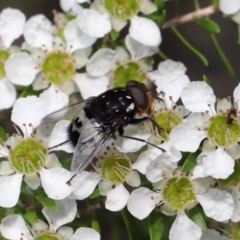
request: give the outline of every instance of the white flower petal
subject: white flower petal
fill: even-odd
[[[234,203],[232,195],[226,192],[227,191],[222,191],[218,189],[211,189],[206,193],[201,195],[197,195],[197,201],[201,204],[206,215],[218,221],[222,222],[230,219],[233,213]]]
[[[204,168],[202,165],[197,165],[192,171],[190,175],[191,180],[193,181],[195,179],[199,178],[203,178],[207,176],[205,173]]]
[[[102,196],[107,196],[108,192],[112,190],[113,186],[112,183],[108,182],[103,180],[104,181],[100,181],[98,185],[98,187],[99,191]]]
[[[203,194],[207,192],[215,183],[214,179],[211,177],[207,177],[203,178],[199,178],[192,181],[193,186],[194,188],[194,192],[199,194]],[[191,173],[190,175],[192,175]]]
[[[116,61],[116,52],[113,50],[109,48],[104,48],[100,49],[96,52],[94,54],[89,60],[86,66],[87,73],[94,77],[99,77],[109,72],[110,70],[114,65]]]
[[[171,74],[184,75],[187,69],[182,62],[172,61],[174,60],[168,59],[167,60],[160,62],[158,66],[158,70],[161,74],[165,75],[166,74]]]
[[[111,23],[108,15],[106,14],[102,14],[97,11],[93,9],[84,9],[77,17],[77,22],[80,29],[86,34],[92,37],[100,38],[111,31]]]
[[[49,230],[49,226],[43,221],[39,219],[37,219],[33,224],[32,229],[35,235],[40,235],[40,232],[41,234],[44,230],[45,231]]]
[[[199,240],[228,240],[230,239],[226,237],[221,234],[215,230],[213,229],[208,229],[208,231],[207,232],[203,232],[202,235],[201,239]]]
[[[231,18],[235,23],[239,25],[240,23],[240,11],[238,11],[238,12],[234,14]]]
[[[120,47],[116,47],[115,49],[116,53],[116,59],[117,59],[116,63],[120,63],[121,65],[121,63],[129,60],[130,58],[129,54],[128,53],[124,48]]]
[[[135,152],[142,148],[142,147],[147,144],[144,142],[126,138],[118,136],[115,142],[115,145],[117,149],[121,152]],[[142,139],[147,141],[150,136],[150,135],[151,134],[144,130],[138,129],[140,127],[136,125],[129,125],[124,128],[124,135],[129,136],[136,138]]]
[[[9,156],[9,149],[7,147],[0,144],[0,157],[5,157]],[[7,144],[9,140],[8,140],[4,143],[7,145]],[[9,139],[13,139],[11,137]]]
[[[82,228],[78,228],[70,240],[80,240],[78,239],[85,240],[100,240],[100,236],[98,232],[93,229],[89,228],[81,227]]]
[[[232,158],[236,160],[240,158],[240,147],[238,143],[234,143],[236,144],[233,144],[225,149],[226,153],[230,155]]]
[[[27,226],[25,221],[24,220],[21,215],[17,214],[12,214],[2,219],[0,227],[0,229],[2,236],[6,238],[11,240],[20,239],[25,240],[29,239],[33,239]]]
[[[58,211],[57,212],[49,209],[46,207],[44,207],[42,211],[44,216],[46,217],[51,228],[52,229],[56,231],[59,227],[67,223],[72,222],[75,218],[77,211],[77,206],[76,201],[68,198],[67,198],[63,200],[56,201]]]
[[[7,109],[11,107],[15,101],[16,99],[16,90],[12,83],[5,78],[1,78],[0,81],[0,110],[3,109]]]
[[[184,105],[187,109],[193,112],[205,112],[209,110],[210,114],[215,113],[214,106],[216,101],[216,97],[213,92],[213,90],[208,84],[203,81],[196,81],[194,82],[190,82],[182,91],[181,97]]]
[[[185,121],[178,125],[170,132],[169,138],[172,145],[177,149],[181,151],[188,152],[195,152],[198,148],[201,142],[205,137],[206,139],[206,134],[204,130],[199,130],[196,125],[187,120],[183,120]],[[193,115],[191,116],[197,119],[201,116],[197,114],[196,113],[194,117]]]
[[[34,127],[38,126],[41,120],[46,114],[45,106],[43,100],[35,96],[29,96],[25,98],[18,98],[16,102],[14,104],[12,112],[11,120],[19,126],[24,134],[25,135],[30,135],[32,132]],[[32,124],[32,126],[30,125],[28,124]],[[25,124],[26,126],[22,125]]]
[[[231,218],[231,221],[235,222],[239,222],[240,220],[240,193],[238,187],[234,187],[236,188],[233,188],[232,192],[232,196],[234,201],[234,207],[233,214]]]
[[[159,27],[157,25],[155,22],[149,19],[142,17],[134,16],[131,20],[129,31],[130,36],[137,41],[139,41],[143,44],[149,46],[157,46],[161,43],[162,39]]]
[[[75,2],[76,4],[76,0],[60,0],[59,3],[61,8],[64,12],[68,12],[72,9],[71,8],[74,4]]]
[[[240,1],[238,0],[220,0],[219,3],[219,7],[221,11],[225,14],[233,14],[240,10]]]
[[[18,85],[25,86],[30,85],[33,81],[39,70],[37,65],[30,55],[24,52],[19,52],[21,53],[16,53],[11,55],[9,59],[5,62],[5,67],[6,75],[11,82]]]
[[[150,163],[153,160],[150,158],[150,154],[151,150],[147,150],[149,151],[146,151],[140,154],[137,159],[132,165],[132,169],[135,169],[139,171],[140,173],[145,174],[146,172],[147,167]]]
[[[62,108],[67,105],[69,100],[67,94],[58,89],[58,87],[52,84],[48,89],[42,92],[39,96],[39,98],[43,100],[45,104],[46,108],[46,114],[48,114]]]
[[[11,8],[7,8],[3,10],[0,15],[0,37],[6,48],[9,48],[14,40],[18,38],[22,35],[25,22],[26,18],[25,16],[20,10]]]
[[[110,20],[111,20],[111,24],[113,28],[116,32],[120,32],[127,24],[127,21],[126,20],[118,19],[112,17]]]
[[[61,164],[58,159],[56,155],[57,154],[49,154],[48,157],[47,161],[45,165],[48,169],[51,168],[57,167],[61,167]]]
[[[111,211],[119,211],[123,209],[127,204],[129,196],[129,193],[123,185],[124,184],[120,184],[110,191],[109,192],[107,195],[107,198],[105,204],[105,208]]]
[[[71,194],[69,197],[75,199],[82,200],[88,197],[94,190],[96,186],[99,182],[101,179],[99,175],[98,174],[85,171],[83,171],[77,175],[72,181],[76,186],[76,188]]]
[[[232,157],[225,152],[224,149],[220,148],[217,149],[217,150],[211,153],[207,154],[207,157],[203,158],[203,164],[205,172],[205,174],[213,177],[217,179],[225,179],[233,173],[234,169],[234,165],[235,163]]]
[[[79,69],[86,65],[86,64],[88,61],[88,57],[90,56],[92,49],[91,47],[89,47],[82,49],[78,49],[77,51],[73,52],[73,54],[72,55],[75,61],[75,65],[76,69]]]
[[[84,99],[86,99],[92,96],[97,96],[102,93],[104,92],[108,89],[107,87],[109,83],[109,82],[108,78],[104,75],[98,78],[92,77],[86,73],[82,73],[80,74],[76,74],[74,78],[75,81],[80,91],[83,98]]]
[[[30,18],[26,23],[24,27],[24,37],[26,41],[30,46],[35,47],[39,47],[45,49],[51,50],[52,48],[53,35],[52,34],[53,30],[51,22],[42,14],[38,14]]]
[[[21,174],[15,174],[13,175],[0,177],[0,192],[5,194],[2,194],[0,200],[0,205],[1,207],[10,208],[16,205],[18,201],[20,193],[20,191],[22,180],[23,175]]]
[[[34,80],[32,84],[33,89],[37,91],[44,89],[46,89],[50,84],[50,82],[45,80],[47,79],[42,75],[44,74],[38,73]]]
[[[13,173],[14,171],[11,167],[10,163],[8,162],[10,161],[1,161],[0,164],[0,175],[4,176],[3,175],[7,176]]]
[[[39,176],[35,173],[30,175],[25,175],[24,180],[25,184],[26,182],[27,184],[30,188],[34,190],[38,188],[40,185],[40,180]]]
[[[67,226],[62,226],[62,228],[61,226],[57,232],[64,240],[68,240],[73,239],[70,237],[72,237],[74,232],[72,228]]]
[[[128,184],[129,185],[133,187],[137,187],[140,186],[141,182],[140,176],[139,175],[137,171],[131,171],[131,172],[128,177],[126,181]]]
[[[49,197],[53,199],[60,200],[66,198],[75,188],[76,187],[71,184],[67,184],[67,182],[71,179],[74,174],[69,172],[69,171],[60,167],[49,169],[44,169],[44,168],[40,171],[39,171],[42,184],[44,190],[48,196]]]
[[[125,43],[130,53],[132,58],[135,59],[139,60],[149,56],[151,56],[157,53],[159,50],[158,46],[147,46],[136,40],[130,37],[130,35],[127,35],[125,38]]]
[[[222,114],[224,111],[225,113],[230,110],[232,105],[230,101],[226,98],[225,98],[221,99],[221,100],[217,102],[217,113]]]
[[[180,211],[177,216],[170,230],[169,237],[170,240],[184,240],[189,239],[194,240],[198,240],[201,238],[202,232],[200,227],[194,222],[188,218],[186,214],[182,211]]]
[[[53,129],[52,133],[50,128],[48,132],[48,130],[47,125],[45,130],[46,132],[46,134],[51,134],[48,145],[48,148],[52,148],[55,150],[61,150],[65,151],[69,153],[72,153],[74,150],[73,146],[68,142],[68,143],[57,146],[58,145],[68,140],[68,136],[66,130],[69,127],[70,121],[66,120],[62,120],[58,122],[57,122]],[[58,147],[53,147],[56,146]]]
[[[148,189],[149,188],[140,187],[132,192],[129,198],[128,204],[127,207],[130,213],[135,217],[141,220],[147,217],[160,201],[161,199],[161,197],[159,193],[156,193]]]
[[[67,51],[73,52],[79,49],[81,49],[89,47],[93,45],[97,39],[96,37],[92,37],[88,35],[85,34],[82,30],[78,28],[77,24],[77,20],[73,20],[69,22],[68,22],[65,28],[64,32],[64,36],[67,42]]]
[[[235,88],[233,93],[234,101],[235,102],[239,103],[238,104],[239,107],[240,105],[240,82],[236,88]]]
[[[157,6],[152,1],[148,0],[142,0],[140,6],[140,11],[145,14],[145,15],[150,14],[156,11],[157,11]]]
[[[166,151],[171,158],[173,162],[178,162],[182,157],[182,156],[181,152],[174,147],[172,145],[171,141],[164,141],[162,144],[158,145],[160,147],[165,150],[166,150]]]
[[[148,168],[147,166],[146,175],[147,179],[151,182],[157,182],[163,179],[165,176],[170,174],[171,175],[174,169],[175,170],[177,167],[177,163],[173,161],[174,159],[166,153],[162,154],[149,164]]]

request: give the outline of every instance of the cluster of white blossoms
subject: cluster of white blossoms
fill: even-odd
[[[227,232],[230,236],[237,237],[239,229],[237,224],[240,220],[240,193],[239,189],[240,153],[240,118],[238,110],[240,103],[240,84],[234,89],[233,98],[217,99],[210,85],[203,81],[189,81],[184,64],[170,60],[161,61],[155,70],[153,57],[159,50],[159,46],[162,40],[159,27],[149,16],[159,9],[151,0],[125,0],[121,1],[95,0],[91,3],[84,0],[59,0],[64,13],[54,12],[54,24],[40,13],[26,20],[25,15],[17,9],[7,8],[0,13],[0,110],[10,109],[16,133],[7,136],[6,140],[1,140],[0,149],[0,209],[11,208],[1,221],[0,232],[6,239],[82,239],[100,240],[99,227],[84,220],[84,216],[77,213],[77,201],[92,198],[99,198],[104,208],[114,213],[126,209],[131,215],[140,220],[147,218],[153,211],[160,210],[159,217],[163,215],[171,217],[172,224],[169,233],[169,240],[181,240],[228,239],[218,234]],[[136,125],[129,125],[124,128],[125,135],[142,141],[114,136],[103,148],[92,165],[92,171],[84,170],[76,175],[68,170],[70,162],[66,163],[66,153],[74,153],[74,147],[61,143],[67,140],[67,129],[72,119],[65,119],[58,122],[50,133],[47,128],[41,129],[41,120],[48,114],[77,101],[98,95],[108,89],[125,86],[129,80],[135,80],[150,87],[155,86],[154,101],[150,116],[159,126],[159,130],[149,121]],[[229,0],[220,0],[220,10],[227,14],[236,14],[240,9],[240,0],[232,0],[232,5],[228,4]],[[202,223],[206,220],[217,223],[219,228],[207,230],[207,226]],[[197,209],[202,222],[195,218],[190,214],[193,209]],[[12,45],[21,35],[23,39],[21,47]],[[18,208],[31,209],[31,218]],[[121,40],[117,41],[123,28],[126,33]],[[79,218],[83,220],[83,225],[79,225]],[[41,220],[44,215],[48,224]]]

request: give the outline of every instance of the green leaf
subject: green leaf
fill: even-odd
[[[119,37],[120,33],[116,31],[113,29],[112,29],[110,33],[112,41],[113,40],[114,41]]]
[[[199,210],[197,209],[199,208],[194,207],[196,208],[191,209],[187,214],[196,224],[200,226],[203,232],[207,232],[208,229],[205,221],[203,216]]]
[[[57,207],[56,202],[52,199],[49,198],[44,191],[39,189],[40,190],[35,191],[35,194],[36,198],[38,201],[39,202],[45,207],[46,207],[54,211],[57,211]]]
[[[219,0],[212,0],[212,4],[214,7],[218,7],[219,5]]]
[[[89,197],[91,199],[97,198],[97,197],[101,196],[100,192],[98,188],[97,187]]]
[[[203,79],[205,83],[206,82],[210,87],[211,85],[211,84],[210,80],[207,76],[203,75]]]
[[[146,16],[148,18],[152,20],[160,27],[162,27],[163,23],[164,24],[166,17],[166,10],[163,10],[162,13],[156,12],[153,13]]]
[[[1,140],[5,141],[7,139],[5,130],[0,126],[0,142]]]
[[[77,17],[71,14],[66,14],[65,16],[66,20],[71,21],[75,19]]]
[[[199,155],[202,152],[198,149],[196,152],[192,153],[189,154],[184,163],[181,170],[184,172],[188,172],[194,168],[197,164],[196,160]]]
[[[150,240],[160,240],[162,237],[164,230],[164,221],[163,217],[158,208],[157,208],[150,214],[149,219],[149,230]]]
[[[175,34],[184,45],[191,51],[203,62],[205,66],[208,66],[208,61],[204,55],[202,54],[187,41],[183,36],[175,27],[171,27],[171,28]]]
[[[94,214],[92,214],[92,218],[91,227],[97,231],[97,232],[102,233],[100,231],[100,227],[99,223]]]
[[[126,226],[129,238],[129,240],[133,240],[132,233],[131,222],[129,216],[129,215],[125,209],[124,208],[121,212],[122,217],[124,221],[125,225]]]
[[[165,5],[165,0],[154,0],[154,2],[156,5],[158,9],[159,10],[160,10],[164,9]]]
[[[212,20],[208,18],[195,18],[196,23],[204,30],[209,33],[212,34],[220,33],[221,30],[218,24]]]
[[[26,97],[32,95],[36,95],[36,91],[33,90],[32,85],[30,85],[24,89],[21,94],[20,97]]]
[[[25,216],[23,216],[26,221],[32,226],[34,222],[36,219],[36,210],[34,209],[28,209],[26,213],[23,215]]]

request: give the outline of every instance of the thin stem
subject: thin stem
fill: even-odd
[[[160,50],[159,49],[158,55],[164,60],[170,59]]]
[[[200,7],[198,0],[194,0],[195,9],[197,10],[201,8]]]
[[[203,54],[202,54],[187,41],[175,27],[171,27],[171,28],[175,34],[184,45],[190,50],[203,62],[205,66],[208,66],[208,61]]]
[[[210,36],[214,46],[216,49],[224,64],[229,72],[230,75],[232,76],[236,75],[235,74],[234,70],[226,56],[222,50],[214,34],[210,34]]]
[[[201,17],[208,16],[216,12],[216,8],[213,8],[215,7],[211,5],[205,8],[199,9],[197,10],[184,15],[173,19],[168,21],[163,24],[162,29],[169,28],[179,24],[183,24],[188,22],[195,21],[193,20],[197,17]]]

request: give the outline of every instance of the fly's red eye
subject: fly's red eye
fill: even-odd
[[[137,110],[139,114],[144,113],[150,110],[152,105],[153,101],[151,94],[151,93],[147,87],[143,84],[136,81],[129,81],[126,85],[126,89],[128,93],[132,98],[136,106]]]

